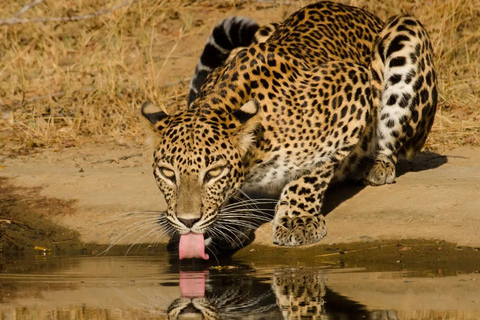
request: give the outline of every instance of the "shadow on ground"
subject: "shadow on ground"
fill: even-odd
[[[419,154],[413,160],[400,159],[396,167],[396,174],[397,178],[402,176],[411,172],[420,172],[437,168],[447,163],[447,156],[429,152],[424,152]],[[322,212],[325,217],[327,215],[342,203],[356,195],[367,186],[352,182],[346,182],[330,187],[326,194],[324,203],[322,208]]]

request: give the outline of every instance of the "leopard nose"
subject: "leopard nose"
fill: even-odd
[[[192,219],[188,219],[178,218],[178,220],[182,223],[188,228],[194,227],[193,226],[194,224],[200,220],[200,218]]]

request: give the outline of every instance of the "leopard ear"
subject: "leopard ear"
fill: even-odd
[[[240,121],[241,125],[236,133],[237,146],[240,150],[242,154],[246,154],[248,150],[254,143],[256,139],[255,130],[259,127],[261,119],[259,113],[260,107],[258,102],[255,98],[246,103],[240,108],[233,112],[233,116],[239,121]]]
[[[150,101],[148,101],[142,104],[141,111],[142,115],[153,125],[158,128],[162,127],[161,123],[169,116],[157,106]]]
[[[252,99],[246,103],[240,108],[236,110],[233,112],[233,116],[243,124],[244,124],[252,118],[258,113],[259,109],[259,105],[257,100],[256,99]]]

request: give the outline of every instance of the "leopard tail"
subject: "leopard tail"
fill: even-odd
[[[201,87],[208,75],[216,68],[224,65],[232,51],[239,47],[248,47],[254,40],[255,34],[259,28],[258,24],[254,21],[248,18],[242,17],[230,17],[223,20],[216,25],[207,40],[204,49],[196,66],[194,75],[190,83],[188,102],[188,106],[195,100]]]

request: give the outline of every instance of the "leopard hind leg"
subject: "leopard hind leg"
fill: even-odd
[[[366,171],[364,177],[367,183],[374,185],[393,183],[396,177],[395,167],[399,155],[404,155],[410,159],[423,147],[431,128],[435,114],[437,101],[436,77],[433,62],[433,52],[430,40],[426,30],[418,20],[410,16],[396,16],[389,19],[376,39],[371,67],[372,104],[376,115],[376,127],[373,145],[373,162]]]

